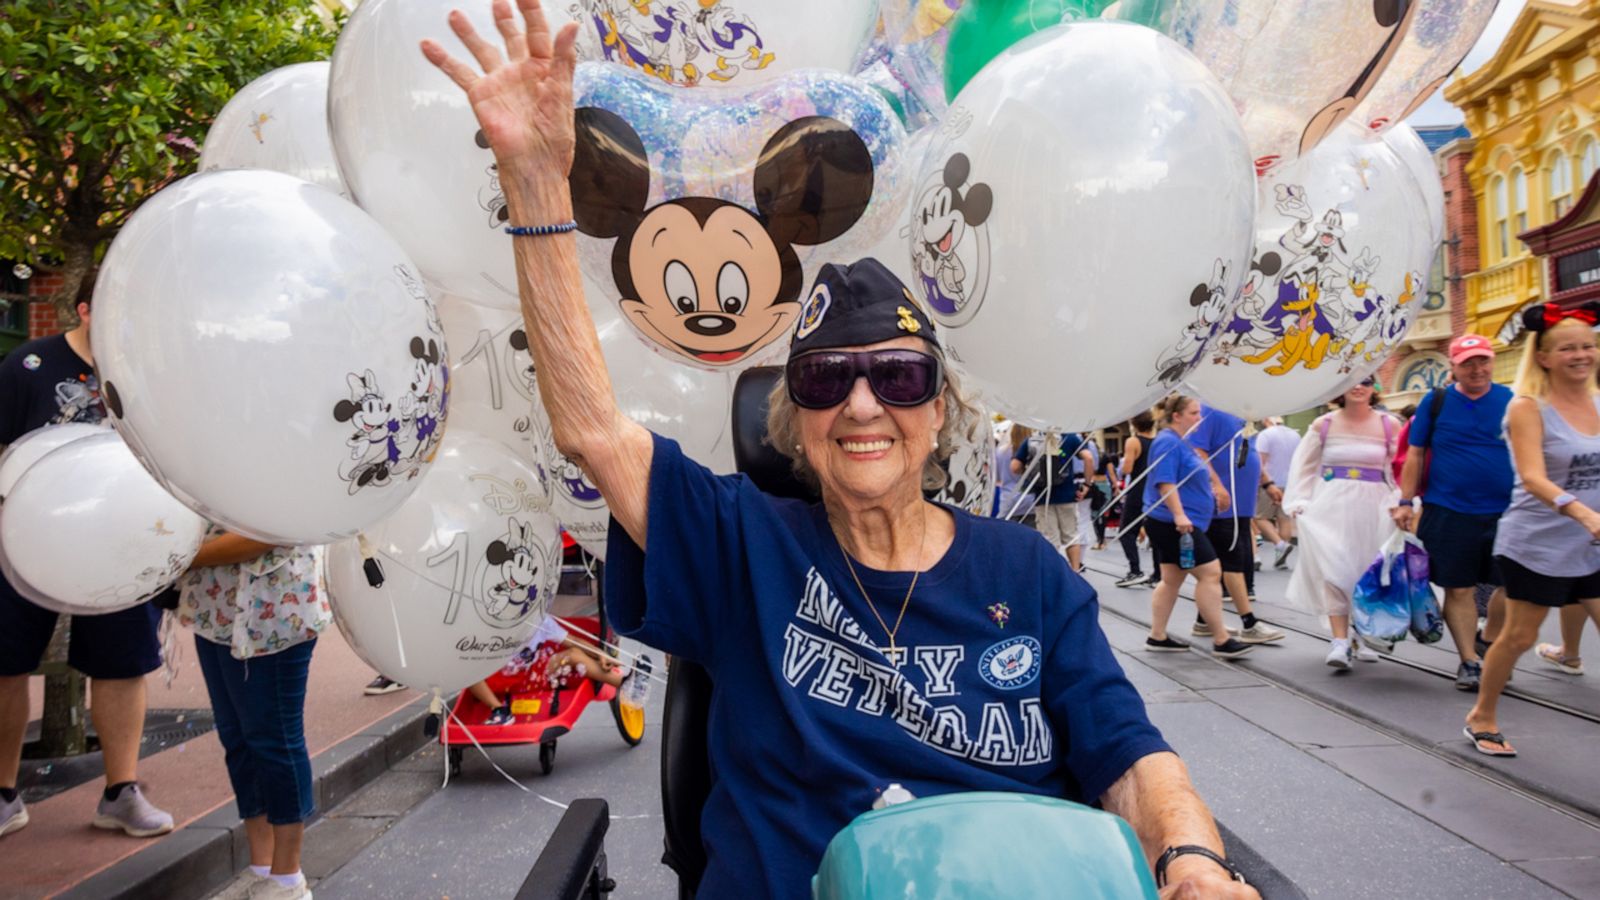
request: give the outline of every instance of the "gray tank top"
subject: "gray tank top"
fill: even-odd
[[[1596,545],[1588,531],[1573,520],[1556,512],[1526,491],[1518,475],[1508,510],[1500,520],[1493,551],[1541,574],[1558,577],[1581,577],[1600,571],[1600,545]],[[1600,436],[1587,436],[1578,432],[1551,406],[1541,402],[1544,457],[1548,478],[1591,508],[1600,509]],[[1596,408],[1600,411],[1600,397],[1595,398]]]

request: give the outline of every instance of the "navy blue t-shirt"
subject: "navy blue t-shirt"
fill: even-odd
[[[1504,385],[1493,384],[1488,393],[1474,401],[1454,387],[1446,388],[1435,423],[1430,414],[1432,403],[1425,396],[1412,419],[1408,436],[1408,446],[1432,451],[1427,468],[1426,503],[1471,515],[1498,515],[1508,508],[1514,481],[1512,461],[1503,434],[1503,423],[1514,392]]]
[[[1158,485],[1163,483],[1178,485],[1179,503],[1195,528],[1202,531],[1208,528],[1213,518],[1215,504],[1209,475],[1205,470],[1205,462],[1198,456],[1193,445],[1169,428],[1160,430],[1148,451],[1150,461],[1144,483],[1144,506],[1150,518],[1171,524],[1175,518],[1162,500]]]
[[[1212,467],[1231,496],[1231,504],[1226,516],[1237,518],[1253,518],[1256,510],[1257,493],[1260,486],[1261,462],[1252,438],[1242,435],[1245,423],[1242,418],[1202,405],[1202,420],[1188,435],[1189,442],[1210,457]]]
[[[93,368],[73,350],[63,334],[22,343],[0,362],[0,445],[8,445],[27,433],[46,425],[73,422],[98,423],[106,416],[98,384]]]
[[[941,560],[918,578],[890,660],[886,634],[855,586],[821,506],[767,496],[742,475],[718,476],[684,456],[676,443],[656,436],[649,485],[647,554],[615,523],[609,535],[604,602],[618,632],[706,666],[715,684],[708,735],[713,784],[701,821],[708,862],[699,896],[810,898],[810,881],[828,841],[896,781],[919,797],[959,791],[1020,791],[1093,803],[1139,758],[1170,749],[1146,716],[1142,700],[1123,674],[1098,626],[1096,594],[1034,530],[947,507],[955,519],[955,541]],[[857,567],[857,573],[880,613],[892,623],[913,575]]]
[[[1038,481],[1029,487],[1031,493],[1037,493],[1043,489],[1046,476],[1050,478],[1050,488],[1044,501],[1048,505],[1077,503],[1077,491],[1081,476],[1081,461],[1076,458],[1088,442],[1081,435],[1064,434],[1059,437],[1060,448],[1057,456],[1078,463],[1076,469],[1069,465],[1051,465],[1048,471],[1042,471],[1038,476]],[[1022,463],[1025,471],[1035,452],[1044,446],[1042,442],[1045,438],[1027,440],[1015,451],[1014,458]],[[1058,477],[1058,470],[1072,470],[1071,478]]]

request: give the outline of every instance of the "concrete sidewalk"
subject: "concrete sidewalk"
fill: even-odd
[[[172,814],[178,827],[173,833],[156,839],[136,839],[89,826],[104,780],[96,779],[29,806],[30,825],[0,839],[0,858],[5,876],[0,882],[0,899],[55,897],[128,859],[146,855],[171,858],[176,845],[195,841],[185,828],[216,812],[208,823],[236,822],[222,750],[215,733],[209,733],[141,759],[139,775],[152,801]],[[419,699],[419,693],[407,690],[380,697],[364,697],[360,690],[374,675],[349,647],[337,629],[330,627],[321,637],[313,657],[306,706],[306,736],[315,769],[326,770],[329,751]],[[169,688],[160,672],[148,676],[148,706],[152,709],[209,709],[209,703],[189,632],[179,631],[178,675]],[[34,678],[31,687],[32,711],[37,718],[42,706],[42,678]],[[24,759],[23,767],[40,763]]]

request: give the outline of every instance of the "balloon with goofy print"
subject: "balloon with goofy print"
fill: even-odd
[[[541,510],[540,475],[519,454],[497,441],[464,432],[451,432],[432,471],[413,496],[390,517],[356,537],[331,546],[328,559],[330,597],[336,620],[349,643],[372,668],[393,679],[420,690],[456,691],[492,673],[519,648],[542,619],[558,583],[562,547],[557,522]]]
[[[1261,180],[1256,246],[1239,303],[1207,347],[1201,364],[1185,381],[1208,404],[1246,418],[1285,414],[1320,405],[1376,370],[1400,342],[1418,308],[1434,247],[1423,194],[1403,161],[1386,144],[1355,123],[1348,123],[1310,154]]]
[[[117,235],[102,265],[95,289],[92,335],[108,418],[152,475],[190,508],[228,530],[277,545],[324,543],[347,536],[387,516],[407,498],[434,456],[444,428],[450,385],[444,336],[432,301],[411,261],[389,235],[360,209],[329,191],[283,174],[261,170],[231,170],[197,174],[167,187],[143,205]]]

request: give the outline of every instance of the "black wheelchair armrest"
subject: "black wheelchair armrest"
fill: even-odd
[[[601,900],[616,887],[608,876],[604,848],[604,837],[609,827],[609,806],[603,799],[577,799],[568,807],[516,895],[516,900]]]

